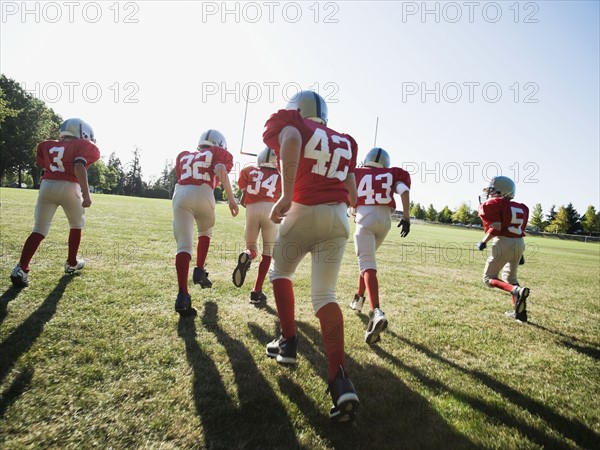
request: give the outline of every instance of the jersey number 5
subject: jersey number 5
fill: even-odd
[[[511,207],[512,217],[511,222],[511,226],[508,227],[508,231],[519,236],[522,235],[523,230],[522,229],[524,220],[523,219],[524,212],[523,209],[516,207]]]

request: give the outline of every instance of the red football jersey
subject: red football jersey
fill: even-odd
[[[279,173],[275,168],[248,166],[243,169],[240,173],[238,184],[241,191],[245,189],[244,202],[246,205],[259,202],[276,202],[281,195],[281,178]]]
[[[349,173],[353,173],[356,166],[357,144],[351,136],[337,132],[321,124],[308,119],[304,119],[297,110],[280,110],[269,118],[265,125],[266,129],[263,134],[263,142],[275,151],[279,163],[280,155],[279,133],[287,126],[293,126],[299,130],[302,140],[302,144],[292,201],[307,205],[348,202],[348,192],[343,183]]]
[[[525,205],[503,197],[495,197],[487,200],[479,207],[479,215],[482,220],[484,226],[484,230],[487,234],[493,222],[501,222],[501,230],[492,232],[492,236],[521,237],[525,236],[525,229],[528,222],[529,208]]]
[[[384,168],[362,167],[356,169],[355,173],[357,189],[357,202],[356,206],[365,205],[388,205],[391,209],[395,211],[396,205],[394,197],[396,183],[403,182],[410,190],[411,182],[410,174],[406,171],[398,167]]]
[[[100,158],[100,154],[99,150],[93,142],[83,139],[70,140],[58,141],[50,140],[39,143],[37,147],[36,160],[37,164],[45,170],[42,179],[55,180],[61,180],[73,182],[77,182],[74,169],[75,162],[84,162],[86,169]]]
[[[233,166],[233,157],[227,150],[215,146],[192,152],[186,151],[181,152],[176,159],[176,165],[177,183],[181,185],[195,184],[194,185],[208,184],[214,189],[218,183],[218,178],[214,173],[215,166],[219,164],[224,164],[228,174]]]

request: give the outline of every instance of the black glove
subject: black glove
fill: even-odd
[[[409,234],[410,230],[410,222],[408,219],[402,218],[399,222],[397,226],[397,227],[401,227],[401,237],[405,237]]]
[[[488,245],[484,242],[479,242],[477,245],[477,249],[481,251],[483,251],[487,246]]]
[[[519,262],[519,265],[524,265],[525,263],[525,259],[523,255],[522,255]]]

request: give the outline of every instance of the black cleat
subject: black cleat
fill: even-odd
[[[257,306],[266,304],[267,297],[266,296],[262,291],[260,292],[256,292],[252,291],[250,295],[250,303]]]
[[[193,284],[200,284],[202,289],[207,288],[212,288],[212,282],[208,278],[208,274],[203,267],[195,267],[193,273]]]
[[[246,274],[250,266],[252,260],[249,254],[245,251],[239,255],[237,265],[233,272],[232,277],[233,284],[237,287],[241,287],[245,280]]]
[[[10,277],[13,287],[19,289],[23,288],[28,287],[30,283],[29,284],[28,272],[26,272],[21,268],[20,264],[17,264],[11,273]]]
[[[512,294],[515,299],[515,312],[516,316],[521,315],[526,312],[526,301],[528,297],[530,292],[529,288],[517,286],[513,289]]]
[[[270,357],[276,358],[277,362],[283,364],[297,364],[297,336],[286,339],[282,335],[268,344],[266,345],[266,354]]]
[[[197,312],[191,305],[191,297],[189,294],[185,294],[181,292],[179,292],[176,299],[175,306],[175,311],[182,316],[196,316]]]
[[[379,342],[381,339],[380,333],[387,329],[388,323],[384,313],[382,312],[380,308],[376,308],[375,310],[370,312],[369,315],[370,317],[367,329],[365,333],[365,342],[371,345]]]
[[[354,422],[357,410],[360,403],[353,384],[345,372],[344,368],[340,366],[335,379],[329,383],[328,390],[332,397],[333,405],[330,411],[330,419],[335,422],[344,422],[349,423]]]

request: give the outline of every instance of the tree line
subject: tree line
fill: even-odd
[[[2,185],[27,185],[38,187],[42,171],[36,166],[35,156],[36,144],[47,139],[58,139],[58,129],[63,119],[43,102],[22,89],[20,84],[2,74],[0,78],[0,178]],[[92,191],[110,194],[169,199],[172,195],[177,180],[175,168],[172,161],[167,161],[160,175],[149,183],[143,180],[140,159],[141,148],[134,147],[132,160],[124,164],[113,152],[106,163],[101,159],[89,167],[88,178]],[[580,215],[570,203],[557,209],[553,205],[545,217],[540,203],[536,204],[530,214],[529,226],[535,231],[575,234],[600,235],[600,214],[591,204],[584,215]],[[477,226],[481,226],[481,221],[476,210],[472,210],[469,204],[463,202],[454,212],[446,205],[438,212],[431,203],[426,209],[418,203],[411,202],[410,215],[415,218],[431,222]],[[221,185],[215,189],[215,199],[226,200],[226,195]],[[236,198],[242,195],[235,181],[233,187]]]
[[[39,142],[49,139],[59,139],[58,130],[64,119],[43,102],[24,90],[18,82],[1,73],[0,78],[0,180],[2,186],[28,186],[39,187],[41,170],[36,163],[36,147]],[[113,152],[106,163],[101,159],[89,167],[88,176],[91,190],[110,194],[171,199],[176,182],[176,173],[172,162],[167,161],[160,177],[149,183],[143,180],[140,159],[141,148],[134,147],[132,161],[124,163]],[[215,189],[215,199],[226,200],[226,195],[221,185]],[[239,191],[236,184],[234,192]]]
[[[527,227],[531,231],[565,234],[581,234],[593,236],[600,236],[600,212],[597,212],[594,206],[590,205],[584,214],[580,215],[571,203],[566,206],[560,206],[557,210],[554,204],[545,216],[541,203],[536,203],[531,211]],[[462,203],[455,212],[446,205],[439,213],[431,203],[426,209],[419,204],[411,202],[410,207],[410,216],[418,219],[433,222],[474,226],[482,226],[477,210],[472,210],[467,203]]]

